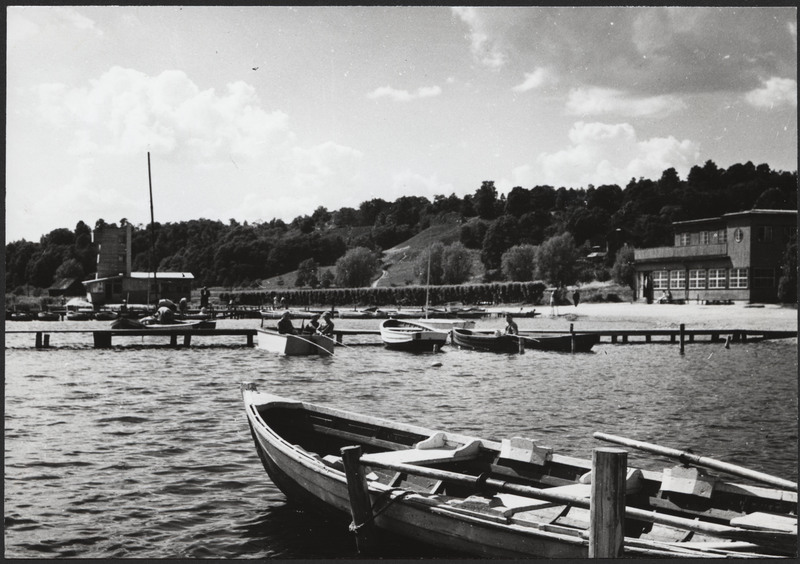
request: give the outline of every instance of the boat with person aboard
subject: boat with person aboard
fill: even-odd
[[[254,383],[241,384],[245,412],[258,455],[272,482],[293,502],[341,514],[341,532],[345,535],[352,505],[341,449],[358,445],[363,453],[357,462],[364,483],[369,522],[379,536],[388,534],[461,555],[485,558],[585,558],[589,555],[590,500],[593,476],[592,461],[559,454],[548,447],[526,438],[486,439],[386,420],[260,392]],[[624,476],[625,499],[623,552],[625,556],[689,558],[794,556],[797,549],[797,483],[705,457],[692,458],[658,451],[659,455],[677,459],[659,471],[627,467]],[[655,446],[597,433],[595,437],[614,442],[627,441],[640,451]],[[710,467],[737,477],[734,482],[706,471]]]
[[[437,351],[446,344],[449,334],[449,330],[436,329],[419,321],[404,320],[389,318],[380,323],[380,333],[382,341],[387,348],[401,350],[421,352],[426,351]]]
[[[521,348],[528,349],[559,352],[590,352],[594,345],[598,343],[600,339],[599,335],[593,334],[574,333],[567,335],[530,334],[511,335],[503,334],[498,331],[476,331],[468,329],[454,328],[452,332],[452,343],[461,348],[495,352],[518,352]]]
[[[335,341],[329,337],[319,334],[300,333],[296,334],[280,333],[271,329],[257,328],[257,348],[288,356],[303,356],[314,355],[329,356],[334,354]]]

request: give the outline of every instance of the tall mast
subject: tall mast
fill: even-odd
[[[149,190],[150,202],[151,228],[151,245],[150,264],[153,275],[153,285],[155,293],[155,302],[158,298],[157,267],[155,264],[155,236],[154,219],[153,198],[151,172],[150,161],[150,154],[148,150],[147,154]],[[148,284],[148,305],[150,302],[150,287]]]
[[[426,294],[425,320],[428,318],[429,302],[430,278],[431,253],[431,246],[429,246],[428,253],[427,275]]]

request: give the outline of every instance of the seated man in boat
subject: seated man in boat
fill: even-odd
[[[171,324],[175,321],[174,317],[174,313],[171,308],[166,306],[162,306],[158,308],[155,316],[159,324]]]
[[[504,333],[507,335],[518,335],[519,333],[518,325],[516,323],[513,319],[513,317],[510,313],[506,315],[507,324]]]
[[[318,332],[320,326],[319,319],[319,314],[314,314],[309,321],[308,325],[306,325],[303,332],[311,334]]]
[[[330,337],[333,337],[334,325],[332,321],[330,312],[325,312],[323,316],[323,324],[319,328],[318,332],[323,335]]]
[[[291,317],[289,312],[285,311],[282,315],[277,325],[279,333],[284,334],[296,334],[296,331],[291,321]]]

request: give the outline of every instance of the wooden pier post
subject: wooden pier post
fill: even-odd
[[[191,335],[189,334],[185,334],[184,336],[183,343],[184,347],[189,347],[191,344]]]
[[[574,324],[570,322],[571,347],[571,353],[575,353],[575,343]]]
[[[602,447],[593,449],[592,475],[590,507],[589,558],[619,558],[623,555],[625,502],[627,462],[627,451],[617,448]]]
[[[42,332],[37,332],[35,336],[35,348],[38,349],[42,348]]]
[[[95,331],[93,334],[94,348],[107,348],[111,347],[112,337],[110,332],[99,331]]]
[[[49,348],[50,344],[50,335],[48,334],[44,334],[43,337],[43,348]]]
[[[247,346],[249,347],[253,347],[254,345],[254,335],[252,334],[247,334]],[[263,325],[263,320],[262,323]]]
[[[170,335],[170,346],[173,347],[177,347],[177,334],[173,335]]]
[[[681,323],[683,324],[680,324],[680,340],[679,338],[680,346],[680,354],[683,355],[685,354],[685,324]]]
[[[364,469],[360,466],[361,446],[350,446],[340,449],[346,477],[351,513],[353,520],[351,527],[355,532],[358,552],[362,554],[373,554],[376,546],[373,528],[371,504]]]

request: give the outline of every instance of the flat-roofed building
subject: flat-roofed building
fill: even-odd
[[[669,292],[674,300],[769,302],[777,301],[778,281],[781,275],[781,262],[788,243],[797,234],[797,210],[753,210],[725,214],[719,217],[674,222],[674,246],[634,249],[634,267],[636,271],[636,298],[642,300],[658,300],[663,293]]]
[[[83,281],[88,300],[98,306],[125,301],[130,304],[142,304],[153,303],[160,299],[169,299],[177,303],[183,297],[190,298],[194,276],[187,272],[132,272],[131,249],[132,229],[129,224],[119,228],[104,226],[93,231],[93,241],[97,248],[97,271],[94,279]]]

